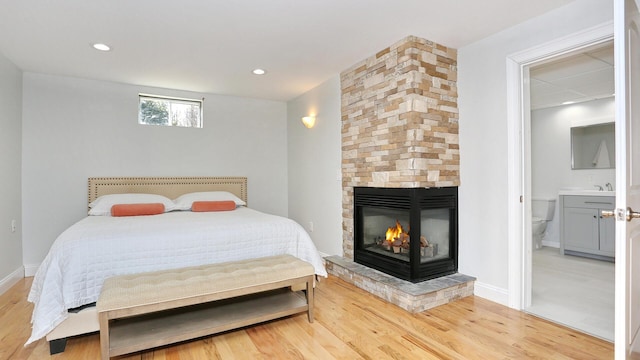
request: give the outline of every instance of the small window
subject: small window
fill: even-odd
[[[202,118],[203,112],[202,110],[203,100],[167,97],[143,94],[139,94],[139,124],[169,126],[188,127],[203,128],[203,123]]]

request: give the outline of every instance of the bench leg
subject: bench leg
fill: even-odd
[[[313,275],[307,282],[307,292],[306,292],[308,307],[308,318],[310,323],[313,323],[314,318],[313,311],[314,302],[314,298]]]
[[[109,346],[110,348],[109,341],[110,343],[109,334],[109,321],[106,313],[99,313],[100,340],[101,354],[101,360],[110,360],[109,351]]]

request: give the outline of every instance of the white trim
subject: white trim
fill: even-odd
[[[630,27],[637,26],[638,1],[635,0],[635,9],[629,1],[614,1],[615,38],[614,43],[615,100],[615,137],[616,141],[615,148],[616,167],[615,171],[616,195],[616,211],[621,211],[631,205],[634,196],[632,167],[638,160],[629,158],[632,133],[630,128],[636,115],[632,113],[636,109],[635,102],[631,98],[638,95],[630,92],[634,89],[633,84],[638,80],[629,78],[637,75],[631,72],[636,68],[628,63],[632,58],[631,51],[638,45],[630,43]],[[631,351],[637,351],[637,337],[633,325],[634,321],[631,310],[632,302],[637,296],[633,291],[632,282],[637,282],[636,275],[631,273],[632,268],[631,261],[637,258],[637,250],[632,247],[633,234],[630,233],[630,224],[623,220],[616,219],[615,232],[615,287],[614,360],[624,360],[632,358]]]
[[[4,279],[0,280],[0,295],[5,293],[7,291],[14,285],[22,279],[24,278],[24,268],[20,267],[4,278]]]
[[[474,287],[474,295],[506,306],[508,305],[509,293],[507,289],[501,288],[488,284],[476,281],[475,280]]]
[[[521,122],[522,116],[522,88],[521,65],[511,58],[507,58],[507,113],[508,151],[507,155],[508,163],[508,190],[507,219],[509,239],[508,248],[509,259],[508,264],[508,287],[507,306],[517,309],[522,309],[522,283],[523,265],[523,222],[522,218],[523,214],[520,198],[523,194],[522,183],[522,157],[521,152],[522,126]]]
[[[557,39],[547,43],[543,44],[509,55],[508,58],[523,66],[538,62],[575,51],[590,46],[608,41],[613,39],[613,21],[609,21],[600,25],[563,37]]]
[[[36,273],[40,265],[41,264],[31,264],[27,265],[24,265],[24,276],[27,277],[35,276]]]
[[[520,310],[525,307],[525,286],[530,286],[530,278],[525,279],[526,255],[525,235],[523,218],[527,215],[523,209],[520,199],[520,195],[527,195],[524,180],[524,157],[522,144],[524,107],[523,102],[523,79],[522,75],[523,67],[541,61],[613,39],[613,21],[602,24],[511,55],[506,58],[507,82],[508,150],[508,202],[507,206],[508,220],[508,251],[509,257],[508,306]]]
[[[204,101],[204,97],[200,99],[187,98],[177,97],[168,96],[151,94],[143,93],[139,93],[139,98],[150,98],[154,99],[171,100],[175,100],[189,102],[198,103],[202,106]]]

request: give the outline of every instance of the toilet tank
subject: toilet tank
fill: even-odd
[[[556,199],[552,198],[532,198],[532,216],[539,218],[543,220],[552,220],[554,215]]]

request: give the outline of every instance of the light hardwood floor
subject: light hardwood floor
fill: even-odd
[[[470,297],[417,314],[408,313],[334,277],[330,277],[317,285],[315,301],[315,322],[311,325],[304,314],[220,335],[124,357],[118,359],[340,359],[591,359],[613,359],[613,344],[575,331],[477,297]],[[25,278],[0,297],[0,359],[99,359],[100,350],[98,334],[69,339],[65,353],[49,356],[47,342],[43,339],[26,347],[22,347],[30,332],[29,323],[32,307],[26,300],[32,278]]]

